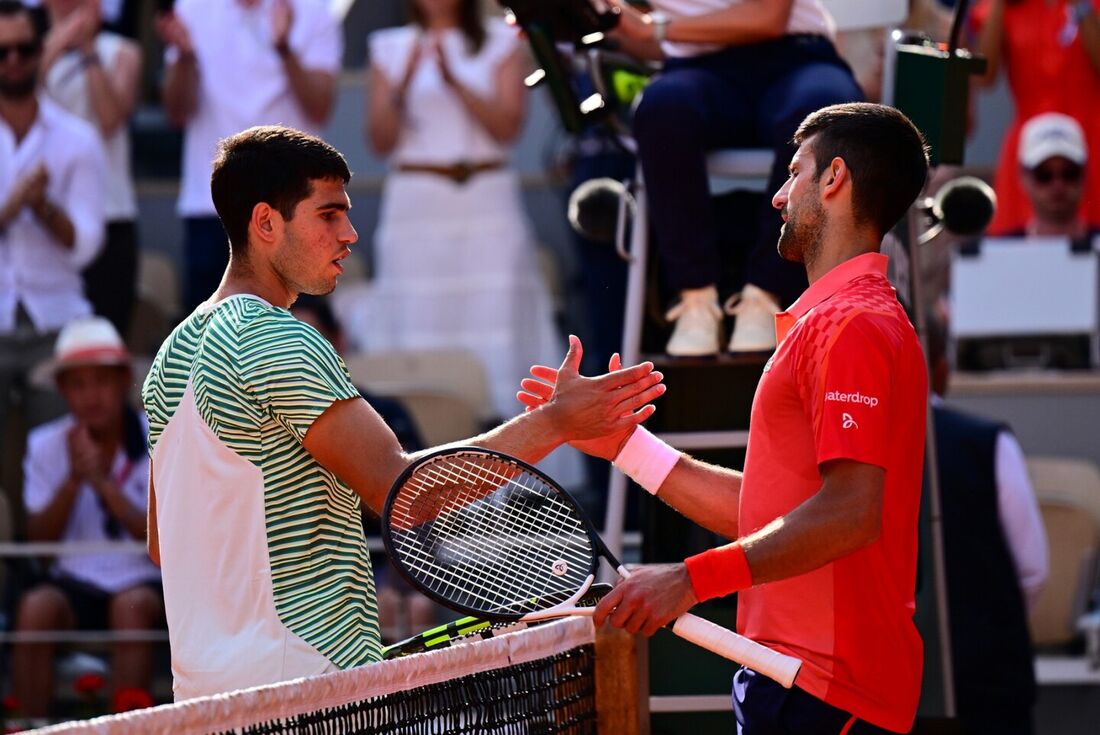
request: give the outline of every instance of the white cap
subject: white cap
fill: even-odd
[[[57,338],[53,358],[35,369],[34,381],[41,384],[57,378],[58,374],[69,368],[95,365],[131,367],[131,356],[119,334],[111,322],[103,317],[91,316],[74,319],[64,326]]]
[[[1026,122],[1021,130],[1018,154],[1019,162],[1024,168],[1033,169],[1052,157],[1063,157],[1079,165],[1084,165],[1087,160],[1087,148],[1083,131],[1079,123],[1073,118],[1064,114],[1051,112],[1035,116]]]

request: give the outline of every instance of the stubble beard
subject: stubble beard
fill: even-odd
[[[810,199],[804,205],[804,209],[798,214],[788,214],[788,219],[781,229],[777,247],[779,255],[785,260],[808,265],[817,259],[821,249],[821,232],[824,222],[824,211],[817,199]]]

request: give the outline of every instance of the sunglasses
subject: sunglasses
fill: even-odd
[[[1031,171],[1031,175],[1037,184],[1044,185],[1049,184],[1056,179],[1068,184],[1076,184],[1081,181],[1083,174],[1083,168],[1075,165],[1070,165],[1059,169],[1055,168],[1039,167]]]
[[[0,60],[6,60],[13,52],[21,60],[26,60],[32,58],[39,52],[40,48],[39,44],[32,41],[10,44],[0,45]]]

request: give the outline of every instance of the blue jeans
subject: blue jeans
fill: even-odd
[[[750,669],[742,667],[735,675],[733,681],[733,705],[737,722],[737,735],[889,735],[887,731],[856,718],[849,713],[832,706],[796,687],[787,689],[778,683]]]
[[[714,216],[710,208],[706,156],[708,150],[736,147],[764,147],[774,149],[775,161],[768,182],[768,194],[760,212],[759,236],[746,264],[746,281],[777,294],[785,305],[794,299],[807,287],[803,266],[782,260],[776,251],[781,218],[769,200],[787,178],[787,167],[796,148],[789,143],[798,126],[809,113],[832,104],[862,100],[862,93],[846,63],[839,57],[830,41],[821,36],[793,35],[772,41],[731,47],[703,56],[667,60],[664,71],[646,87],[633,117],[633,128],[647,189],[652,229],[666,286],[677,291],[716,283],[720,266]]]
[[[185,274],[183,316],[189,315],[198,305],[206,300],[217,289],[229,261],[229,251],[228,238],[218,216],[209,217],[192,217],[184,218],[184,248]]]

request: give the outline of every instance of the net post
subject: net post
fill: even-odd
[[[595,644],[597,729],[601,735],[650,735],[650,726],[648,672],[648,646],[645,638],[631,634],[609,625],[597,627]]]

